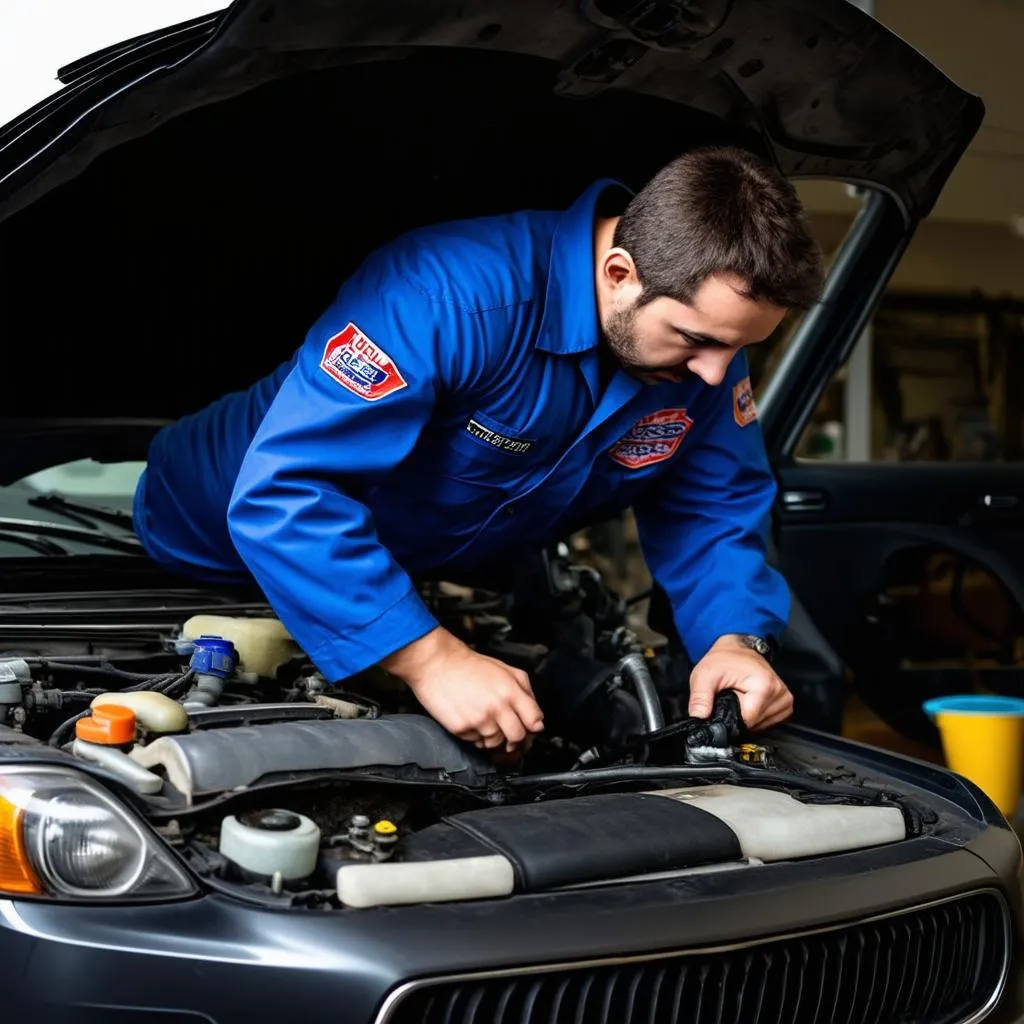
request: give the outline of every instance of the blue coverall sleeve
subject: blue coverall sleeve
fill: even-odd
[[[676,627],[691,660],[696,664],[720,636],[740,633],[780,638],[789,615],[790,595],[785,579],[766,563],[766,546],[771,510],[777,488],[766,454],[749,387],[747,361],[742,351],[733,359],[723,385],[708,390],[706,400],[694,414],[694,424],[674,465],[634,505],[640,542],[651,575],[668,595]]]
[[[392,470],[411,452],[441,393],[462,383],[473,368],[471,354],[478,341],[448,303],[430,298],[424,290],[384,266],[366,265],[349,281],[310,331],[244,458],[227,512],[231,540],[288,631],[330,681],[357,673],[432,630],[438,623],[421,600],[409,576],[379,540],[370,511],[357,495]]]

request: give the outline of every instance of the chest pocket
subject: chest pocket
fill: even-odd
[[[511,493],[526,485],[539,464],[542,452],[534,431],[528,431],[500,421],[485,413],[478,411],[452,427],[446,437],[439,459],[439,471],[446,479],[474,487],[494,488]]]

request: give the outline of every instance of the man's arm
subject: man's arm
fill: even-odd
[[[786,624],[790,601],[787,583],[766,561],[766,533],[776,489],[753,404],[744,397],[748,368],[742,351],[733,360],[724,383],[709,392],[695,416],[695,423],[669,473],[659,478],[634,506],[643,553],[654,579],[667,592],[677,629],[695,667],[691,679],[690,713],[704,718],[710,711],[714,694],[725,687],[738,690],[744,721],[752,728],[766,728],[789,716],[793,699],[766,660],[741,642],[741,635],[780,638]]]
[[[227,513],[233,543],[285,626],[326,677],[337,681],[380,662],[405,681],[428,710],[446,729],[487,747],[520,742],[528,729],[540,728],[540,715],[525,674],[476,654],[441,627],[419,597],[409,576],[378,538],[371,513],[358,497],[360,490],[393,470],[413,449],[441,394],[471,387],[481,367],[481,338],[451,304],[432,299],[421,288],[389,271],[385,260],[370,261],[350,280],[308,334],[295,365],[276,396],[243,462]]]

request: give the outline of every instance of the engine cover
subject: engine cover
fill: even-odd
[[[198,731],[177,736],[166,736],[133,750],[131,756],[146,768],[162,770],[169,783],[183,795],[188,803],[227,791],[251,786],[264,779],[281,773],[308,773],[375,768],[410,768],[432,774],[434,783],[448,781],[472,787],[480,786],[498,770],[472,747],[457,740],[430,717],[412,714],[398,714],[375,719],[353,719],[280,722]]]

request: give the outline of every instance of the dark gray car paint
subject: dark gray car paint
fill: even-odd
[[[486,903],[324,914],[258,911],[219,896],[157,908],[65,908],[24,901],[0,906],[0,942],[5,964],[24,971],[11,1010],[36,1011],[49,1003],[158,1007],[198,1012],[223,1024],[238,1024],[301,1008],[312,1022],[370,1022],[388,991],[407,979],[449,973],[709,946],[830,925],[971,890],[1009,887],[1012,879],[997,877],[986,861],[1007,859],[1016,840],[1004,831],[989,830],[970,848],[951,852],[942,842],[926,839],[809,864],[791,864]],[[48,977],[61,977],[64,989],[59,995],[46,985]],[[998,1020],[1013,1020],[1010,1001]]]

